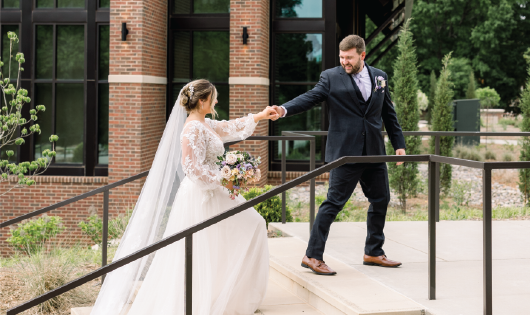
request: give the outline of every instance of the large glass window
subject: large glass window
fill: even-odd
[[[2,73],[4,74],[4,78],[10,77],[13,84],[14,84],[18,74],[18,64],[14,58],[19,50],[19,43],[14,42],[12,47],[10,47],[10,41],[7,35],[10,32],[15,32],[19,37],[19,29],[18,25],[0,25],[0,57],[4,64],[2,68]],[[8,159],[6,152],[12,150],[15,154],[8,160],[12,162],[16,161],[18,156],[18,146],[14,145],[4,145],[0,151],[0,160],[4,160]],[[13,57],[11,61],[11,72],[9,66],[10,52]],[[1,107],[6,106],[3,97],[0,103]],[[11,100],[11,96],[6,96],[7,101]],[[5,143],[6,139],[1,139],[2,143]],[[15,139],[17,135],[14,135],[11,140]]]
[[[36,50],[35,75],[38,80],[35,86],[36,105],[43,104],[48,108],[39,122],[43,134],[35,137],[35,157],[40,157],[43,150],[50,148],[46,138],[51,134],[56,134],[60,137],[56,145],[57,156],[54,163],[73,163],[80,164],[84,163],[85,97],[85,27],[81,25],[37,25],[36,30],[35,44]]]
[[[275,3],[275,16],[281,18],[323,18],[323,0],[276,0]]]
[[[55,8],[55,2],[57,1],[57,8],[77,8],[81,9],[85,8],[85,0],[38,0],[36,2],[36,7],[39,8]],[[94,0],[89,0],[92,1]]]
[[[207,79],[215,85],[218,92],[218,102],[216,109],[219,116],[218,119],[229,119],[229,88],[228,84],[229,68],[229,33],[225,31],[202,31],[186,32],[178,31],[173,33],[173,70],[172,87],[171,87],[173,103],[177,100],[179,91],[187,82],[197,79]]]
[[[20,6],[20,0],[1,0],[0,1],[2,1],[2,8],[11,8],[18,9]]]
[[[108,164],[108,142],[109,120],[109,86],[108,82],[110,47],[109,45],[110,29],[109,25],[101,25],[99,28],[99,38],[98,87],[98,164]]]
[[[279,33],[275,35],[274,51],[274,73],[273,104],[281,105],[306,92],[313,88],[318,81],[322,68],[322,34],[286,33]],[[281,135],[281,131],[317,131],[322,130],[322,106],[319,105],[304,113],[275,121],[272,130],[273,135]],[[286,157],[291,160],[309,160],[309,141],[288,141]],[[273,153],[274,159],[281,159],[281,147],[276,141],[273,146]],[[316,140],[316,159],[320,161],[322,149],[320,135]]]
[[[229,13],[230,7],[230,0],[173,0],[173,13],[180,14],[188,14],[192,13],[196,14],[213,13]]]
[[[99,7],[102,8],[110,8],[110,0],[99,0]]]

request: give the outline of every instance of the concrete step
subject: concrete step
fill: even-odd
[[[271,269],[270,279],[289,291],[317,310],[327,315],[399,315],[422,315],[429,314],[425,307],[402,294],[369,277],[343,262],[327,255],[323,256],[327,264],[337,271],[337,276],[325,276],[317,275],[300,265],[306,249],[306,243],[295,237],[269,238],[270,265]]]
[[[293,314],[316,315],[325,315],[308,304],[273,280],[269,279],[269,281],[266,295],[262,304],[256,312],[256,314],[267,315],[289,315]],[[93,307],[80,307],[71,309],[71,315],[89,315]]]

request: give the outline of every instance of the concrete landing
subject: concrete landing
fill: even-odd
[[[270,265],[270,278],[284,287],[323,313],[329,315],[349,314],[354,315],[384,314],[393,315],[424,315],[425,307],[346,264],[332,257],[325,255],[324,259],[338,274],[334,276],[320,276],[307,269],[300,266],[306,247],[306,243],[297,238],[289,237],[269,239]]]
[[[366,223],[348,223],[338,222],[333,224],[326,245],[326,254],[351,267],[370,279],[389,287],[427,307],[427,313],[439,315],[483,315],[483,300],[482,221],[444,221],[437,223],[437,300],[427,300],[427,222],[406,222],[387,222],[385,228],[386,241],[384,247],[385,251],[389,258],[403,262],[400,268],[382,268],[361,265],[366,231]],[[530,221],[493,221],[493,314],[530,314],[530,249]],[[309,231],[308,223],[288,223],[284,225],[272,222],[269,227],[278,229],[306,243],[308,239]],[[305,252],[305,248],[292,253],[301,259]],[[350,285],[357,288],[362,285],[352,281]],[[336,269],[335,264],[328,260],[330,267]],[[296,271],[305,272],[300,266]],[[340,272],[336,278],[342,277]]]

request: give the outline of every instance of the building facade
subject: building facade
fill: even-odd
[[[2,148],[0,159],[5,159],[6,149],[15,149],[16,154],[12,161],[30,161],[41,156],[43,150],[51,148],[48,136],[56,133],[60,138],[55,147],[57,155],[50,167],[33,187],[14,190],[0,199],[0,222],[33,211],[149,169],[167,120],[180,90],[190,80],[205,78],[214,83],[219,93],[217,110],[221,119],[232,119],[260,111],[267,105],[281,104],[311,89],[317,82],[321,71],[338,65],[338,42],[350,33],[365,37],[367,20],[372,21],[376,28],[367,38],[384,33],[384,39],[376,46],[380,57],[393,46],[396,32],[406,13],[411,11],[412,1],[300,0],[0,0],[0,57],[4,62],[9,56],[8,32],[16,32],[21,41],[14,46],[14,52],[24,52],[26,59],[20,85],[29,91],[32,102],[25,111],[29,118],[29,108],[42,104],[48,109],[38,117],[43,135],[28,138],[25,145],[13,148]],[[278,135],[287,130],[327,130],[328,125],[326,103],[302,114],[273,122],[260,121],[254,135]],[[259,184],[278,184],[281,154],[278,142],[244,141],[232,147],[262,156],[262,179]],[[77,223],[93,213],[102,213],[102,194],[50,212],[62,217],[71,235],[81,235]],[[308,170],[309,141],[288,141],[286,154],[289,174],[294,177]],[[133,207],[144,180],[138,180],[111,191],[111,216]],[[317,167],[323,164],[326,138],[317,137]],[[9,250],[5,241],[10,232],[7,228],[0,231],[1,253],[6,254]],[[0,192],[10,187],[5,183]]]

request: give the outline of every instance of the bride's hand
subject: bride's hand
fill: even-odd
[[[264,119],[275,119],[279,118],[279,115],[276,110],[271,107],[272,106],[267,106],[263,111],[255,115],[254,114],[254,118],[255,122],[257,122]]]

